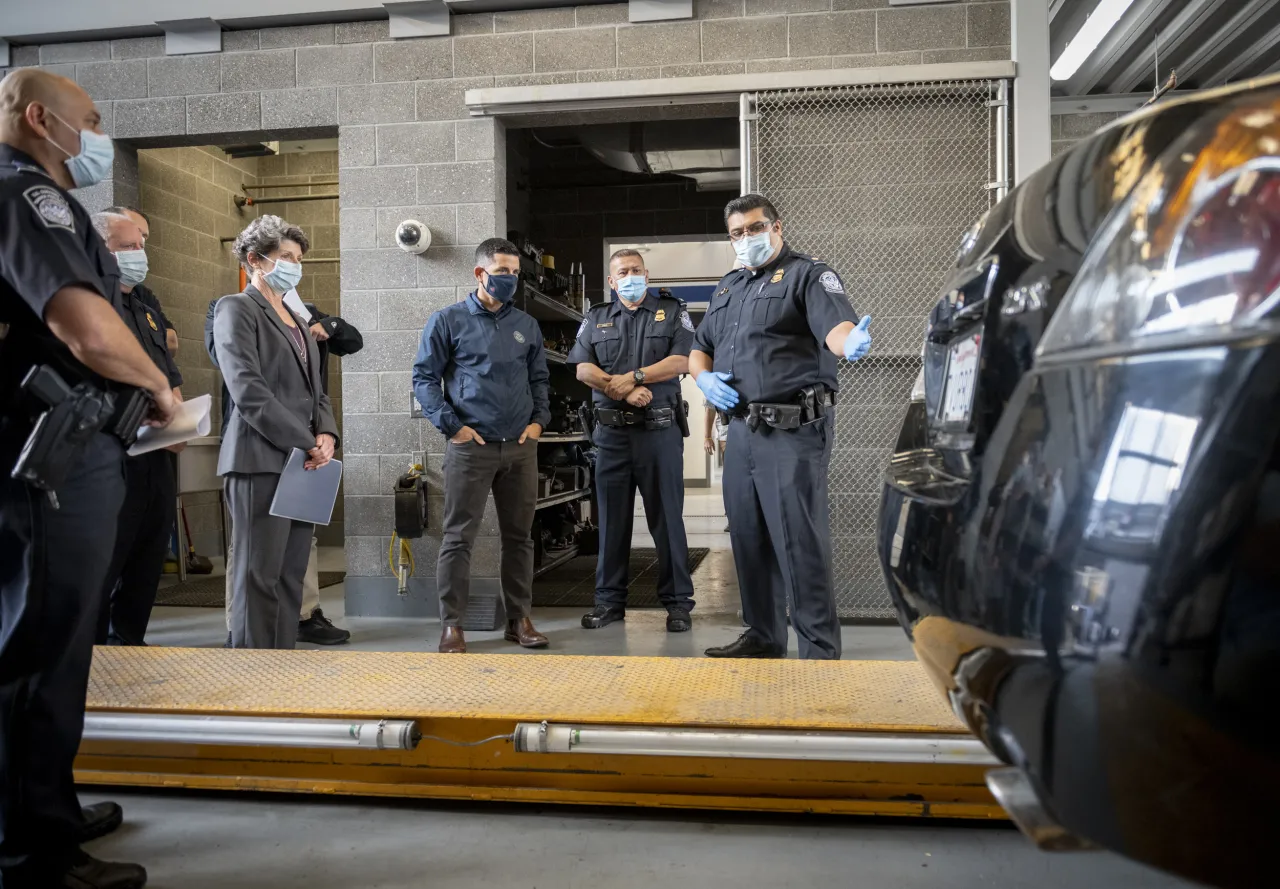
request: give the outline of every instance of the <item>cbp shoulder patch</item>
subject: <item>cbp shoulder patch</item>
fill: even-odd
[[[584,317],[582,322],[574,338],[582,337],[580,336],[584,333],[588,326],[589,320],[587,317]]]
[[[832,271],[827,271],[822,273],[819,280],[824,289],[829,292],[844,294],[844,289],[842,283],[836,273]]]
[[[688,312],[683,310],[680,313],[680,323],[688,331],[693,332],[695,329]]]
[[[47,228],[62,228],[72,233],[75,232],[74,216],[66,199],[56,188],[45,185],[31,186],[23,192],[23,196]]]

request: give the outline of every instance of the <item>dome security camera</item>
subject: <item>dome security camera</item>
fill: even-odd
[[[396,241],[399,248],[407,253],[422,254],[429,248],[432,238],[430,230],[427,225],[416,220],[409,219],[402,222],[396,230]]]

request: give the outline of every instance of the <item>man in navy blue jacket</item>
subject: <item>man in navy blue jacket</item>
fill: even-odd
[[[544,648],[549,640],[537,631],[530,618],[534,549],[531,533],[537,498],[537,441],[550,418],[549,379],[541,330],[533,318],[510,304],[517,290],[520,263],[517,248],[506,239],[492,238],[479,245],[475,255],[476,290],[463,301],[433,314],[425,327],[413,372],[414,392],[426,416],[448,440],[444,468],[444,519],[437,574],[442,632],[439,649],[443,653],[464,653],[467,647],[460,624],[469,599],[471,553],[490,491],[494,497],[501,538],[501,582],[507,614],[506,639],[527,648]]]

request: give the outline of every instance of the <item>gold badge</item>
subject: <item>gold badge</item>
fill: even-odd
[[[783,278],[784,274],[784,269],[779,268],[774,274],[770,280],[770,283],[776,283],[780,282]]]
[[[728,287],[724,287],[719,293],[718,295],[722,296],[727,293],[728,293],[729,289]]]
[[[146,313],[148,322],[153,330],[158,330],[159,329],[155,321],[149,312]]]
[[[665,311],[661,309],[655,313],[655,321],[660,322],[664,321],[666,316]]]

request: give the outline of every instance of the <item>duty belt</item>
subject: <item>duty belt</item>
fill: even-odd
[[[650,408],[632,411],[628,410],[600,408],[595,408],[595,416],[598,423],[613,428],[624,428],[634,426],[640,426],[652,430],[669,428],[676,419],[674,408],[667,407],[663,408]]]
[[[763,424],[775,429],[792,430],[824,418],[829,413],[828,408],[836,405],[836,393],[820,384],[803,388],[789,403],[752,402],[728,412],[720,411],[722,419],[726,424],[736,418],[745,420],[750,431],[754,432]]]

